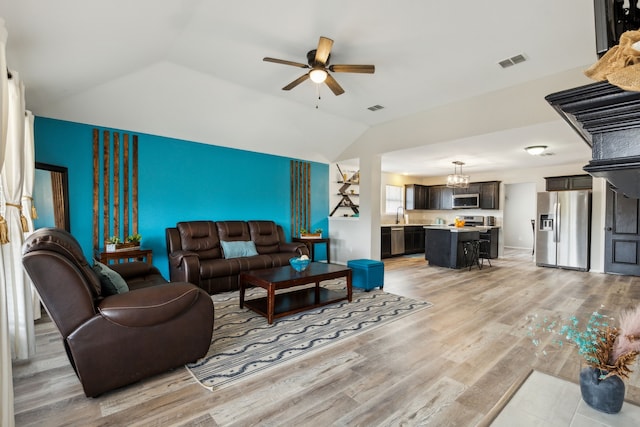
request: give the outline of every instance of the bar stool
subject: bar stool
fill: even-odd
[[[480,270],[481,268],[479,261],[479,252],[480,240],[470,240],[463,242],[463,248],[465,259],[465,267],[469,267],[469,272],[475,263],[478,267]]]
[[[489,267],[492,267],[490,259],[490,241],[485,239],[481,239],[479,240],[478,249],[478,257],[480,261],[479,267],[481,270],[485,259],[488,261]]]

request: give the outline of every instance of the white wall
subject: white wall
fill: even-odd
[[[536,187],[535,183],[504,184],[504,215],[502,228],[505,247],[533,249],[534,237],[531,222],[536,216]]]
[[[381,165],[380,155],[369,154],[358,159],[350,161],[351,165],[357,164],[360,171],[359,196],[359,218],[334,216],[329,218],[329,236],[331,240],[331,260],[335,263],[345,264],[348,260],[365,258],[380,260],[380,211]],[[331,173],[329,180],[336,181]],[[331,188],[335,184],[329,183]]]

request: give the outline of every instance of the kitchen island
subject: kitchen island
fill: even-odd
[[[480,236],[480,232],[487,229],[484,227],[462,227],[448,226],[430,225],[424,226],[425,232],[425,259],[428,260],[430,265],[452,268],[462,268],[466,266],[467,262],[464,251],[463,243],[468,241],[479,240]]]

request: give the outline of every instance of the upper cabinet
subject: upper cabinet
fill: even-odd
[[[469,183],[469,186],[466,188],[454,188],[453,190],[453,194],[480,194],[481,192],[481,183]]]
[[[546,187],[546,191],[558,191],[581,190],[588,190],[592,189],[592,176],[585,174],[583,175],[562,176],[556,177],[545,177]]]
[[[452,197],[455,194],[479,194],[479,201],[480,209],[494,210],[499,209],[499,195],[500,181],[490,181],[488,182],[482,182],[470,183],[468,188],[451,188],[444,185],[427,186],[416,184],[410,184],[405,186],[405,210],[448,210],[453,208]]]
[[[428,209],[439,210],[445,210],[452,209],[452,201],[453,189],[448,187],[444,185],[434,186],[429,187],[429,205]]]
[[[405,185],[405,210],[429,209],[428,205],[429,201],[429,187],[423,185],[415,184]]]
[[[481,187],[480,190],[480,209],[489,209],[494,210],[499,209],[499,197],[500,181],[491,181],[487,182],[480,183]]]
[[[480,209],[494,210],[499,209],[499,197],[500,181],[490,181],[488,182],[482,182],[470,183],[468,188],[451,188],[444,185],[428,186],[413,184],[405,186],[405,198],[407,210],[417,209],[440,210],[446,210],[453,209],[452,196],[455,194],[478,194]]]

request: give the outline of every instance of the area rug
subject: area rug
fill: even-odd
[[[209,352],[204,358],[186,366],[192,375],[207,389],[216,390],[320,348],[401,318],[407,315],[432,306],[429,302],[415,300],[377,290],[366,292],[354,289],[352,302],[343,301],[278,319],[269,325],[266,318],[247,309],[239,309],[238,291],[212,296],[215,309],[214,331]],[[323,286],[335,289],[346,289],[343,279],[328,283],[323,281]],[[264,290],[253,288],[247,291],[246,300],[264,295]]]

